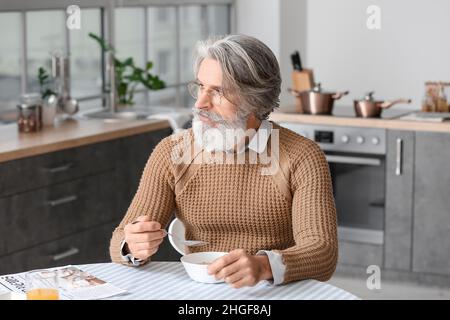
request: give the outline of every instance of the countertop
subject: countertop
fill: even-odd
[[[99,119],[80,120],[74,119],[68,119],[55,126],[44,127],[41,131],[34,133],[20,133],[16,123],[9,124],[0,126],[0,163],[8,161],[47,153],[80,146],[114,139],[157,130],[170,127],[169,122],[165,120],[145,120],[123,121],[112,123],[108,123]]]
[[[99,119],[82,120],[78,119],[70,119],[52,127],[47,127],[36,133],[19,133],[16,123],[9,124],[0,126],[0,163],[8,161],[90,144],[171,127],[167,120],[138,120],[109,123]],[[279,109],[271,114],[269,119],[279,123],[284,122],[357,127],[366,127],[418,131],[443,132],[450,133],[450,121],[438,123],[432,122],[399,120],[394,118],[370,119],[340,116],[310,115],[295,113],[293,106],[287,106]]]
[[[403,120],[392,118],[362,118],[327,115],[314,115],[300,114],[295,112],[295,107],[291,106],[283,107],[271,114],[269,119],[278,123],[284,122],[327,125],[331,125],[355,127],[364,127],[379,128],[401,130],[419,131],[442,132],[450,133],[450,121],[440,122],[439,123],[433,122],[419,121]]]

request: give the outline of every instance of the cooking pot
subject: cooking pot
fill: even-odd
[[[303,91],[299,91],[292,89],[288,89],[289,92],[300,99],[303,110],[303,112],[307,114],[324,115],[331,115],[333,107],[334,101],[339,99],[343,96],[349,93],[349,91],[341,92],[326,92],[322,91],[320,82],[311,90]]]
[[[411,99],[399,99],[391,101],[385,101],[375,100],[373,97],[374,92],[370,92],[361,100],[354,100],[354,104],[355,112],[357,117],[370,118],[376,118],[380,117],[383,109],[389,108],[396,104],[401,103],[411,103]]]

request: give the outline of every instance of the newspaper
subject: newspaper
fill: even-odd
[[[86,272],[75,266],[70,265],[66,266],[46,269],[47,270],[58,270],[59,294],[61,300],[92,300],[106,298],[126,293],[127,291],[117,287]],[[0,290],[5,288],[10,291],[21,294],[25,294],[25,278],[26,272],[19,273],[0,276]]]

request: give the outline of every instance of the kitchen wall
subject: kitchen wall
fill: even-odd
[[[283,83],[282,81],[281,105],[291,104],[294,102],[291,95],[287,94],[287,89],[291,84],[290,82],[292,67],[290,60],[290,54],[295,50],[299,50],[301,54],[305,54],[306,40],[306,33],[301,30],[306,30],[306,0],[236,0],[237,15],[236,24],[237,32],[254,36],[261,40],[271,48],[279,61]]]
[[[350,95],[339,101],[336,105],[351,105],[354,98],[361,98],[368,90],[375,90],[377,98],[386,99],[405,97],[413,99],[412,105],[399,105],[395,108],[418,109],[424,92],[424,82],[428,80],[443,80],[450,81],[450,0],[409,0],[267,0],[263,1],[251,0],[237,0],[237,31],[256,36],[270,45],[279,58],[283,79],[283,94],[281,98],[282,105],[293,104],[293,99],[284,92],[290,84],[290,53],[295,49],[299,49],[303,57],[304,66],[313,68],[316,80],[323,84],[324,89],[335,90],[350,90]],[[381,30],[369,30],[366,26],[368,15],[365,11],[369,5],[378,5],[381,10]]]

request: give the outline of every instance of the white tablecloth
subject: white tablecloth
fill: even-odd
[[[126,294],[113,297],[109,299],[136,300],[150,299],[155,300],[299,300],[338,299],[353,300],[358,298],[350,293],[329,284],[313,280],[308,280],[291,283],[286,285],[274,286],[264,281],[253,287],[235,289],[224,283],[214,284],[206,284],[195,282],[187,275],[181,262],[151,262],[147,265],[137,268],[112,263],[77,265],[83,270],[91,273],[99,278],[128,291]]]

